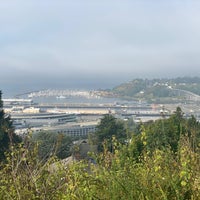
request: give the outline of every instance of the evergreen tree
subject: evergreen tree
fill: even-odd
[[[168,147],[175,152],[177,152],[179,144],[181,137],[186,136],[188,136],[190,140],[192,146],[194,150],[196,149],[200,140],[200,125],[198,121],[196,120],[194,116],[192,116],[188,119],[184,118],[184,114],[179,106],[176,110],[168,119],[163,118],[163,119],[156,120],[155,122],[149,122],[145,124],[144,124],[146,143],[146,148],[152,152],[156,149],[163,149],[167,147]]]
[[[5,152],[9,149],[9,145],[12,145],[21,141],[21,138],[14,133],[14,128],[12,126],[12,122],[10,116],[9,116],[4,113],[3,106],[2,96],[2,92],[0,90],[0,161],[2,161],[5,157]]]
[[[122,143],[126,140],[126,136],[125,132],[124,123],[121,121],[116,119],[113,115],[109,114],[106,114],[101,120],[100,124],[97,127],[97,128],[96,134],[98,142],[98,147],[101,152],[102,148],[102,144],[105,140],[108,144],[108,147],[111,152],[112,150],[112,137],[114,137],[118,140],[117,141]]]

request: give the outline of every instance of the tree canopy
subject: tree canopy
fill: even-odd
[[[175,152],[177,151],[182,137],[187,135],[189,137],[190,141],[193,146],[194,149],[196,149],[198,144],[198,141],[200,141],[200,125],[199,123],[194,116],[192,116],[188,119],[184,117],[184,114],[179,106],[176,110],[168,119],[163,118],[163,119],[156,120],[155,122],[149,122],[143,125],[143,137],[142,134],[140,136],[144,141],[146,148],[152,151],[156,149],[163,149],[167,147],[171,149]]]
[[[64,134],[60,133],[59,134],[45,131],[40,131],[42,132],[34,133],[31,140],[32,143],[37,143],[38,145],[38,155],[41,160],[46,160],[53,155],[56,155],[58,158],[63,159],[71,155],[70,149],[72,145],[72,138]]]
[[[5,152],[9,150],[9,145],[12,145],[21,141],[21,138],[14,133],[14,129],[12,125],[12,122],[10,116],[5,114],[3,108],[2,96],[2,92],[0,90],[0,161],[4,159],[5,157]]]
[[[102,143],[105,141],[107,141],[110,151],[111,149],[112,136],[113,137],[114,137],[120,142],[124,142],[126,138],[124,123],[121,121],[117,119],[112,115],[110,114],[106,114],[101,120],[97,128],[96,134],[98,142],[99,150],[102,150]]]

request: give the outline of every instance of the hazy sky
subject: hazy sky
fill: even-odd
[[[0,88],[5,93],[9,90],[23,91],[28,89],[49,88],[108,88],[125,81],[131,80],[135,78],[149,78],[187,76],[200,76],[200,4],[198,0],[170,0],[166,1],[162,0],[7,0],[0,2]]]

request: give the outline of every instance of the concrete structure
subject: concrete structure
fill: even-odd
[[[32,99],[20,99],[16,98],[14,99],[2,99],[2,100],[5,106],[6,105],[32,105],[33,103]]]
[[[24,128],[37,127],[50,126],[69,123],[70,122],[76,122],[76,115],[74,114],[70,114],[64,113],[66,114],[46,113],[27,113],[11,113],[11,117],[13,121],[13,126],[14,124],[15,128]]]
[[[82,137],[86,136],[90,133],[94,133],[96,130],[97,122],[89,122],[87,123],[71,123],[67,125],[63,125],[48,127],[42,127],[42,130],[46,131],[50,131],[56,133],[63,133],[69,136],[76,137]]]

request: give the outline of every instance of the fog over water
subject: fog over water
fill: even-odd
[[[111,0],[107,1],[79,0],[72,1],[54,0],[9,0],[1,2],[0,11],[0,22],[1,26],[0,39],[0,88],[6,96],[12,94],[16,94],[34,90],[52,88],[64,89],[75,88],[86,89],[111,88],[123,82],[129,81],[135,78],[160,78],[184,76],[200,76],[200,72],[199,68],[200,64],[200,42],[199,38],[200,32],[200,2],[195,0],[185,1],[175,0],[163,1],[151,0],[153,1],[139,0]]]

